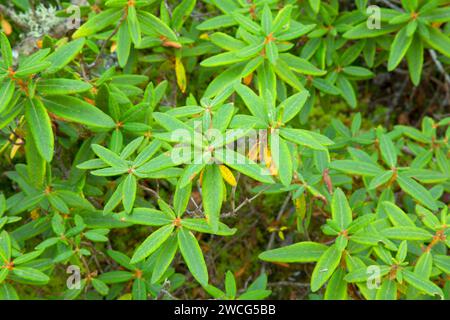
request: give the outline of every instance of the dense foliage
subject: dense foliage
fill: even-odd
[[[450,215],[449,104],[450,88],[450,6],[447,0],[358,1],[316,0],[194,0],[172,1],[151,0],[63,1],[1,0],[0,121],[0,299],[265,299],[450,299]]]

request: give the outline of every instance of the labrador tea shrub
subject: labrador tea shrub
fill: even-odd
[[[0,46],[0,299],[352,299],[450,299],[450,217],[448,210],[450,195],[450,97],[450,3],[443,0],[386,1],[206,0],[162,1],[158,0],[54,1],[4,0],[0,2]]]

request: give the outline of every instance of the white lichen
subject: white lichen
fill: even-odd
[[[23,25],[27,26],[28,28],[27,36],[38,38],[46,34],[48,34],[56,27],[62,23],[64,23],[64,19],[56,16],[57,8],[50,5],[47,7],[42,4],[39,4],[34,11],[31,9],[24,13],[20,13],[15,15],[15,19]]]

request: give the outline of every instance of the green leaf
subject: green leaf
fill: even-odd
[[[422,40],[423,40],[430,46],[444,55],[448,57],[450,57],[450,40],[448,36],[441,32],[439,28],[432,27],[428,27],[427,29],[429,33],[429,37],[426,37],[422,36]]]
[[[36,89],[40,94],[45,95],[62,95],[78,93],[90,90],[93,86],[88,83],[83,81],[68,79],[56,78],[54,79],[41,79],[37,82]]]
[[[7,283],[2,283],[4,284],[0,284],[0,299],[3,300],[19,300],[19,297],[13,286]]]
[[[190,271],[196,280],[203,286],[208,284],[208,273],[205,261],[202,252],[198,243],[192,232],[189,231],[181,227],[178,232],[178,242],[181,253]]]
[[[179,120],[174,117],[167,114],[165,113],[155,112],[154,111],[153,116],[158,123],[168,131],[183,130],[190,133],[193,133],[193,129],[187,125],[183,122]]]
[[[223,181],[218,165],[207,165],[203,171],[202,194],[203,205],[206,217],[208,222],[211,226],[214,232],[218,230],[218,226],[220,214],[223,198]]]
[[[122,195],[123,205],[126,212],[130,213],[133,209],[134,201],[135,203],[137,185],[137,181],[135,176],[131,174],[128,174],[123,184]]]
[[[0,90],[0,115],[3,110],[7,108],[13,96],[14,90],[15,89],[14,82],[8,79],[1,85]]]
[[[140,25],[137,17],[136,10],[135,6],[128,6],[127,22],[128,26],[129,33],[132,40],[135,45],[139,45],[139,44],[141,40],[141,34]]]
[[[282,32],[288,29],[289,27],[290,18],[293,7],[292,5],[285,5],[277,14],[273,22],[273,27],[272,25],[271,31],[274,33]]]
[[[348,75],[360,78],[369,78],[374,76],[373,72],[368,69],[362,67],[352,66],[348,66],[343,68],[343,72]]]
[[[271,145],[270,143],[272,160],[273,160],[278,170],[278,174],[280,178],[280,180],[285,186],[289,186],[292,180],[293,169],[293,165],[292,158],[288,145],[284,140],[279,138],[279,135],[276,139],[275,133],[270,136],[271,140]]]
[[[342,268],[338,268],[334,273],[328,282],[324,297],[325,300],[346,300],[348,295],[347,292],[347,284],[344,280],[344,275],[345,277],[346,271]]]
[[[149,31],[154,34],[155,32],[166,37],[172,41],[177,41],[178,39],[175,33],[163,22],[158,18],[150,13],[141,10],[138,14],[138,18],[141,24],[141,28],[144,33]]]
[[[342,255],[342,251],[338,249],[334,244],[325,251],[318,261],[313,271],[311,278],[311,291],[315,292],[321,288],[325,283],[332,275],[339,264]]]
[[[399,227],[415,227],[415,225],[413,221],[397,206],[393,203],[389,201],[383,201],[382,205],[390,220],[393,225]]]
[[[146,239],[135,251],[131,260],[131,263],[134,264],[143,260],[159,248],[167,239],[171,235],[175,225],[170,224],[162,227],[155,231],[148,237]]]
[[[427,241],[432,239],[433,235],[427,231],[423,229],[416,227],[401,226],[399,227],[394,227],[388,228],[381,230],[382,235],[386,236],[387,238],[396,240]]]
[[[117,56],[120,67],[124,68],[126,65],[128,61],[130,53],[131,47],[131,39],[129,30],[128,26],[128,22],[124,22],[120,27],[117,33]]]
[[[234,19],[238,22],[239,26],[243,28],[247,31],[251,33],[257,34],[261,31],[261,27],[249,18],[239,13],[233,11],[232,15]]]
[[[364,176],[376,176],[382,174],[383,170],[379,167],[370,163],[358,161],[346,160],[336,160],[330,163],[330,168],[341,171],[348,174],[354,174]]]
[[[379,300],[397,300],[397,283],[393,280],[385,280],[379,289],[376,294],[376,299]]]
[[[134,300],[147,300],[147,286],[145,282],[142,278],[136,278],[133,283],[132,288],[132,296]]]
[[[96,278],[92,278],[91,281],[92,284],[95,290],[102,295],[105,296],[107,295],[109,291],[109,287],[102,281]]]
[[[265,121],[267,117],[264,111],[263,104],[263,99],[258,96],[249,88],[248,87],[241,84],[236,84],[235,89],[238,94],[242,99],[249,110],[251,114]]]
[[[414,180],[405,175],[400,173],[397,177],[397,181],[401,189],[419,202],[433,211],[437,210],[436,202],[428,190]]]
[[[208,58],[204,60],[200,63],[201,66],[206,67],[214,67],[237,63],[246,60],[247,58],[239,55],[235,52],[233,51],[231,52],[227,52],[218,54],[214,56]]]
[[[319,259],[324,253],[328,249],[325,245],[318,243],[305,241],[305,242],[298,243],[280,248],[276,249],[269,250],[262,253],[258,256],[261,260],[273,262],[288,262],[286,263],[298,262],[305,263],[318,261]]]
[[[296,72],[307,75],[320,76],[325,75],[326,71],[320,69],[315,66],[307,60],[293,55],[294,54],[286,53],[282,53],[281,55],[280,53],[280,58],[288,65],[290,69]]]
[[[269,184],[274,182],[268,169],[258,165],[253,161],[239,153],[232,150],[228,148],[224,148],[223,150],[216,150],[214,154],[215,158],[220,161],[224,163],[229,167],[242,173],[258,181]]]
[[[309,4],[313,10],[316,14],[319,12],[321,3],[321,0],[308,0]]]
[[[11,67],[13,64],[13,58],[10,43],[6,35],[2,32],[0,32],[0,41],[1,55],[4,62],[7,68]]]
[[[9,235],[6,231],[2,231],[0,234],[0,257],[2,264],[5,262],[9,262],[11,258],[11,239]]]
[[[433,260],[433,256],[431,252],[430,251],[426,251],[421,255],[417,261],[416,265],[414,267],[414,273],[415,273],[424,278],[429,279],[432,273],[432,269],[434,261]]]
[[[155,283],[158,282],[168,269],[174,258],[178,248],[178,241],[177,236],[173,235],[167,239],[161,246],[157,253],[155,262],[155,266],[152,272],[151,283]]]
[[[352,216],[352,212],[345,195],[342,190],[339,188],[334,192],[331,204],[332,219],[336,222],[341,229],[341,231],[346,230],[353,220]]]
[[[284,138],[296,144],[305,146],[315,150],[327,150],[325,146],[323,146],[320,142],[316,140],[314,135],[310,132],[306,130],[300,129],[282,128],[280,131],[280,135]]]
[[[49,116],[41,101],[35,98],[33,99],[28,99],[25,105],[25,118],[27,122],[28,126],[30,130],[37,149],[39,153],[47,162],[51,162],[53,157],[54,147],[54,140],[51,121]]]
[[[227,236],[234,235],[238,229],[234,228],[230,228],[226,225],[221,222],[219,222],[219,226],[217,231],[214,231],[205,219],[199,218],[186,218],[181,220],[181,225],[186,228],[199,232],[204,233],[217,234],[215,235]]]
[[[114,8],[112,9],[108,9],[93,17],[88,19],[87,22],[82,25],[72,36],[73,39],[75,39],[88,36],[100,31],[110,25],[119,22],[122,15],[122,10]]]
[[[20,66],[15,74],[17,77],[21,77],[22,78],[27,76],[31,76],[40,72],[46,69],[50,66],[50,62],[44,61],[46,62],[39,62],[24,64]]]
[[[197,0],[183,0],[182,2],[177,5],[173,11],[171,20],[172,22],[172,27],[176,30],[180,30],[185,21],[190,17],[190,15],[195,7],[196,1]]]
[[[384,184],[385,184],[390,181],[394,174],[394,172],[390,170],[391,171],[386,171],[384,172],[380,175],[374,177],[371,181],[368,188],[369,190],[373,190]]]
[[[439,287],[431,281],[419,275],[408,270],[403,270],[402,272],[405,281],[417,289],[423,292],[432,296],[438,295],[443,299],[444,295],[441,288]]]
[[[372,275],[373,277],[373,273],[369,272],[369,270],[366,266],[361,268],[355,269],[350,272],[344,277],[345,281],[352,283],[357,282],[366,282]],[[390,269],[390,266],[387,266],[381,265],[379,270],[380,274],[379,272],[380,277],[385,275],[389,273]]]
[[[450,274],[450,256],[446,255],[434,255],[433,258],[433,262],[436,267],[440,269],[446,274]]]
[[[396,167],[397,163],[397,154],[395,146],[390,138],[385,134],[381,134],[379,137],[381,155],[386,164],[391,168],[392,168]]]
[[[388,63],[388,70],[391,71],[395,69],[398,66],[408,50],[412,42],[413,38],[412,36],[407,37],[407,30],[404,26],[397,34],[391,46],[389,54]]]
[[[157,140],[154,140],[144,148],[138,155],[135,159],[134,161],[134,165],[135,167],[139,167],[141,166],[152,158],[156,152],[160,149],[161,145],[161,142]]]
[[[340,89],[342,97],[343,97],[345,101],[349,104],[352,109],[356,108],[357,104],[357,100],[355,91],[352,85],[349,80],[345,77],[341,76],[338,76],[336,84],[339,89]]]
[[[287,99],[282,102],[279,106],[279,112],[282,116],[282,123],[286,123],[289,121],[299,113],[305,104],[309,96],[309,92],[306,90],[295,94],[291,96]]]
[[[173,219],[166,214],[158,210],[149,208],[135,208],[131,214],[124,214],[117,217],[122,221],[140,225],[157,226],[161,226],[172,223]]]
[[[95,154],[106,163],[113,167],[122,168],[127,168],[127,162],[118,155],[110,150],[100,145],[96,144],[92,144],[91,147]]]
[[[48,110],[58,116],[67,120],[77,122],[85,125],[102,128],[112,128],[116,126],[112,118],[107,115],[102,111],[94,106],[77,98],[68,96],[48,96],[42,99],[42,100]]]
[[[191,195],[192,185],[193,184],[189,183],[183,187],[181,187],[181,179],[180,179],[176,187],[173,201],[174,205],[175,213],[179,216],[181,216],[185,211],[189,203],[190,197]]]
[[[232,26],[237,24],[237,23],[233,17],[228,15],[220,15],[211,18],[202,22],[198,25],[195,27],[199,30],[206,30],[217,29],[223,27]]]
[[[3,266],[0,270],[0,286],[1,288],[1,284],[5,282],[4,281],[7,277],[9,273],[9,270],[7,268],[3,268]]]
[[[37,284],[44,284],[48,283],[50,279],[47,275],[40,271],[39,270],[27,267],[14,267],[12,272],[13,274],[21,279],[27,280]]]
[[[46,61],[51,63],[50,67],[44,71],[44,74],[50,74],[55,73],[61,69],[74,59],[82,49],[85,43],[85,38],[81,38],[67,43],[58,48],[51,54],[46,58]]]
[[[265,49],[266,55],[268,59],[272,64],[276,64],[276,63],[278,59],[278,49],[274,41],[270,41],[265,45]]]
[[[126,271],[109,271],[111,272],[102,273],[98,278],[98,279],[107,284],[112,284],[125,282],[129,281],[134,278],[134,274],[130,272]]]
[[[237,292],[235,277],[231,271],[227,271],[225,278],[225,290],[228,297],[235,297]]]
[[[368,28],[368,24],[366,20],[347,31],[342,36],[347,39],[354,39],[375,38],[398,30],[398,25],[390,25],[382,23],[381,28]]]

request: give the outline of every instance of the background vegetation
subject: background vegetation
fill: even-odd
[[[74,1],[0,0],[1,44],[0,87],[0,299],[215,299],[450,299],[449,217],[447,213],[450,195],[449,126],[450,5],[446,0],[323,1],[317,0],[188,0],[178,1],[142,0]],[[250,159],[244,166],[226,162],[223,155],[202,145],[202,151],[220,162],[198,165],[170,158],[179,143],[192,143],[169,135],[178,128],[192,134],[194,121],[200,121],[203,129],[218,128],[225,136],[230,128],[269,130],[269,146],[255,145],[243,157]],[[369,266],[379,266],[380,281],[370,279]],[[273,129],[280,129],[280,143],[272,142]],[[281,158],[271,157],[277,147]]]

